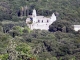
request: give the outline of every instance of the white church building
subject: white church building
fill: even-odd
[[[53,13],[51,17],[38,16],[37,15],[36,10],[34,9],[31,16],[26,19],[26,23],[27,23],[29,28],[32,30],[34,29],[47,30],[49,29],[49,25],[50,25],[54,22],[56,21],[56,17],[54,13]]]
[[[80,29],[80,25],[74,25],[74,29],[75,31],[79,31]]]

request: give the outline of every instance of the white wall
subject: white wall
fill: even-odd
[[[74,27],[75,32],[76,31],[80,30],[80,28]]]
[[[32,24],[31,28],[32,30],[35,29],[47,30],[49,29],[49,24],[45,23],[35,23],[37,24]]]
[[[80,25],[74,25],[74,30],[76,31],[80,30]]]

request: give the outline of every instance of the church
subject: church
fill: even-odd
[[[80,25],[72,25],[74,26],[74,30],[77,31],[79,31],[80,29]]]
[[[36,29],[44,30],[48,30],[49,29],[49,25],[50,25],[54,22],[56,21],[56,17],[54,13],[53,13],[51,17],[39,16],[38,17],[35,9],[34,9],[31,16],[29,16],[26,20],[26,22],[28,26],[31,30]]]

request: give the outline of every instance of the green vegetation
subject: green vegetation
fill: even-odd
[[[74,31],[71,26],[69,22],[65,21],[59,22],[61,21],[57,21],[52,24],[53,25],[57,28],[57,29],[59,29],[54,32],[53,30],[51,32],[43,30],[42,31],[40,30],[35,30],[31,31],[27,26],[28,25],[19,24],[22,22],[9,22],[11,23],[7,22],[3,21],[2,23],[1,21],[0,34],[0,59],[7,60],[5,59],[14,60],[12,59],[19,60],[32,60],[30,59],[37,60],[79,60],[80,58],[80,33],[79,31],[77,32]],[[65,26],[67,28],[68,28],[69,31],[66,30],[62,28]],[[53,27],[51,27],[51,29],[55,28]],[[5,32],[4,30],[5,28]]]
[[[80,1],[78,0],[72,0],[74,1],[68,0],[0,0],[0,60],[80,60],[80,31],[76,32],[73,29],[73,24],[80,24],[80,9],[79,4],[80,6]],[[57,21],[56,21],[50,25],[49,30],[50,31],[40,30],[33,30],[33,31],[29,29],[29,28],[25,22],[25,21],[28,16],[28,14],[31,14],[34,7],[37,11],[38,15],[51,16],[51,15],[53,12],[55,13],[57,17]]]
[[[59,16],[57,17],[58,19],[59,20],[66,20],[72,23],[73,24],[80,24],[80,16],[79,18],[80,14],[80,6],[79,8],[80,1],[78,0],[72,0],[74,1],[68,0],[63,1],[65,0],[0,0],[0,21],[5,20],[10,20],[14,21],[25,20],[25,19],[29,13],[30,14],[31,14],[33,9],[35,8],[37,11],[38,15],[51,16],[51,15],[53,12],[57,15],[56,16]]]

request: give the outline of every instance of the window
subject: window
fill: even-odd
[[[43,19],[42,22],[43,24]]]
[[[50,20],[47,20],[47,24],[49,21]]]
[[[37,21],[40,23],[40,20]]]

